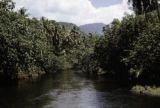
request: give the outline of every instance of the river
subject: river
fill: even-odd
[[[128,91],[128,87],[122,84],[119,84],[115,82],[107,80],[95,80],[83,77],[73,72],[68,70],[63,72],[62,73],[55,76],[56,75],[50,75],[48,76],[35,81],[21,82],[12,84],[8,83],[1,83],[0,94],[0,108],[160,108],[160,98],[158,97],[152,97],[133,94],[132,93]]]

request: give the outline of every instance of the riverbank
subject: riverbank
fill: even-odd
[[[133,86],[130,91],[134,93],[143,95],[156,96],[160,96],[160,87],[151,86],[153,87],[149,86],[145,86],[137,85],[135,86]]]

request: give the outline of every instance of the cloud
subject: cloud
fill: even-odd
[[[27,9],[31,16],[38,17],[38,18],[44,16],[50,19],[52,19],[57,21],[70,22],[80,25],[88,23],[92,23],[101,22],[107,24],[108,24],[115,18],[122,19],[122,16],[123,18],[125,12],[130,14],[131,12],[132,14],[131,10],[128,9],[127,0],[123,0],[123,2],[119,4],[113,5],[106,7],[95,8],[91,2],[90,0],[14,0],[16,3],[16,8],[18,9],[22,7],[24,7]]]

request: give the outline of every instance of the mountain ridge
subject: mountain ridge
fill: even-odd
[[[103,27],[106,25],[103,23],[89,23],[91,24],[86,24],[79,26],[79,27],[82,32],[89,33],[95,33],[101,35],[103,34]]]

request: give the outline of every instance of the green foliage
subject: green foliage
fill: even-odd
[[[35,18],[28,18],[26,11],[27,10],[23,8],[17,11],[18,12],[13,11],[14,7],[14,3],[10,0],[3,0],[1,1],[0,2],[0,11],[1,15],[0,20],[0,55],[1,53],[0,62],[0,71],[4,73],[7,77],[12,78],[17,78],[20,72],[29,74],[33,72],[30,72],[31,67],[36,67],[37,71],[41,70],[47,72],[56,72],[63,69],[66,61],[67,62],[72,64],[76,63],[72,61],[78,61],[79,58],[76,57],[82,53],[81,47],[85,48],[85,42],[83,41],[84,37],[81,32],[80,32],[78,27],[74,26],[72,28],[68,28],[52,20],[49,20],[43,17],[39,20]],[[72,60],[69,59],[72,58]]]
[[[148,13],[149,12],[157,11],[157,14],[160,20],[160,11],[159,4],[159,0],[128,0],[129,3],[132,3],[133,9],[137,15],[139,15],[144,14],[144,15]]]
[[[134,11],[138,14],[141,14],[154,11],[155,9],[156,11],[156,5],[158,1],[159,0],[129,0],[127,1],[132,2],[133,7]]]
[[[15,8],[14,3],[10,0],[1,0],[0,3],[0,51],[1,56],[0,59],[0,72],[2,72],[8,77],[13,79],[20,77],[19,74],[26,74],[32,76],[31,74],[34,72],[41,73],[38,71],[52,72],[56,72],[60,71],[65,68],[73,67],[91,75],[96,75],[101,73],[114,76],[119,79],[123,79],[127,80],[129,79],[134,82],[148,83],[152,83],[157,84],[160,82],[160,67],[159,69],[160,61],[160,26],[159,19],[155,10],[159,11],[156,5],[154,0],[150,2],[142,0],[140,1],[133,0],[133,4],[134,8],[138,14],[146,14],[144,15],[128,15],[120,21],[116,19],[110,24],[103,28],[104,36],[99,37],[95,34],[91,34],[87,35],[81,32],[77,26],[72,24],[64,23],[58,23],[53,20],[49,20],[43,17],[39,20],[35,18],[29,18],[26,9],[22,8],[16,12],[12,10]]]
[[[76,68],[83,72],[84,73],[86,73],[92,75],[96,75],[98,71],[98,63],[94,56],[94,47],[97,42],[99,39],[99,37],[93,34],[90,34],[90,36],[83,37],[83,41],[81,45],[79,47],[79,51],[78,49],[75,53],[74,51],[74,54],[78,61],[73,64],[75,64],[75,68]]]
[[[160,36],[159,31],[159,24],[160,26],[159,20],[155,12],[152,12],[147,14],[147,19],[142,15],[135,16],[131,15],[124,17],[122,21],[114,20],[111,24],[106,26],[104,29],[104,36],[99,40],[95,46],[94,55],[100,67],[101,68],[106,71],[106,74],[109,73],[115,76],[116,78],[121,79],[129,79],[133,81],[146,83],[154,83],[154,84],[158,83],[160,78],[159,69],[159,65],[160,60],[159,55],[160,55],[159,50],[159,41],[160,43],[159,36]]]
[[[156,24],[149,24],[145,30],[141,33],[137,40],[134,44],[134,46],[133,50],[131,50],[128,58],[128,62],[129,62],[131,66],[130,73],[133,78],[139,80],[139,82],[144,83],[153,83],[155,84],[160,82],[160,62],[160,28],[160,24],[158,23]]]

